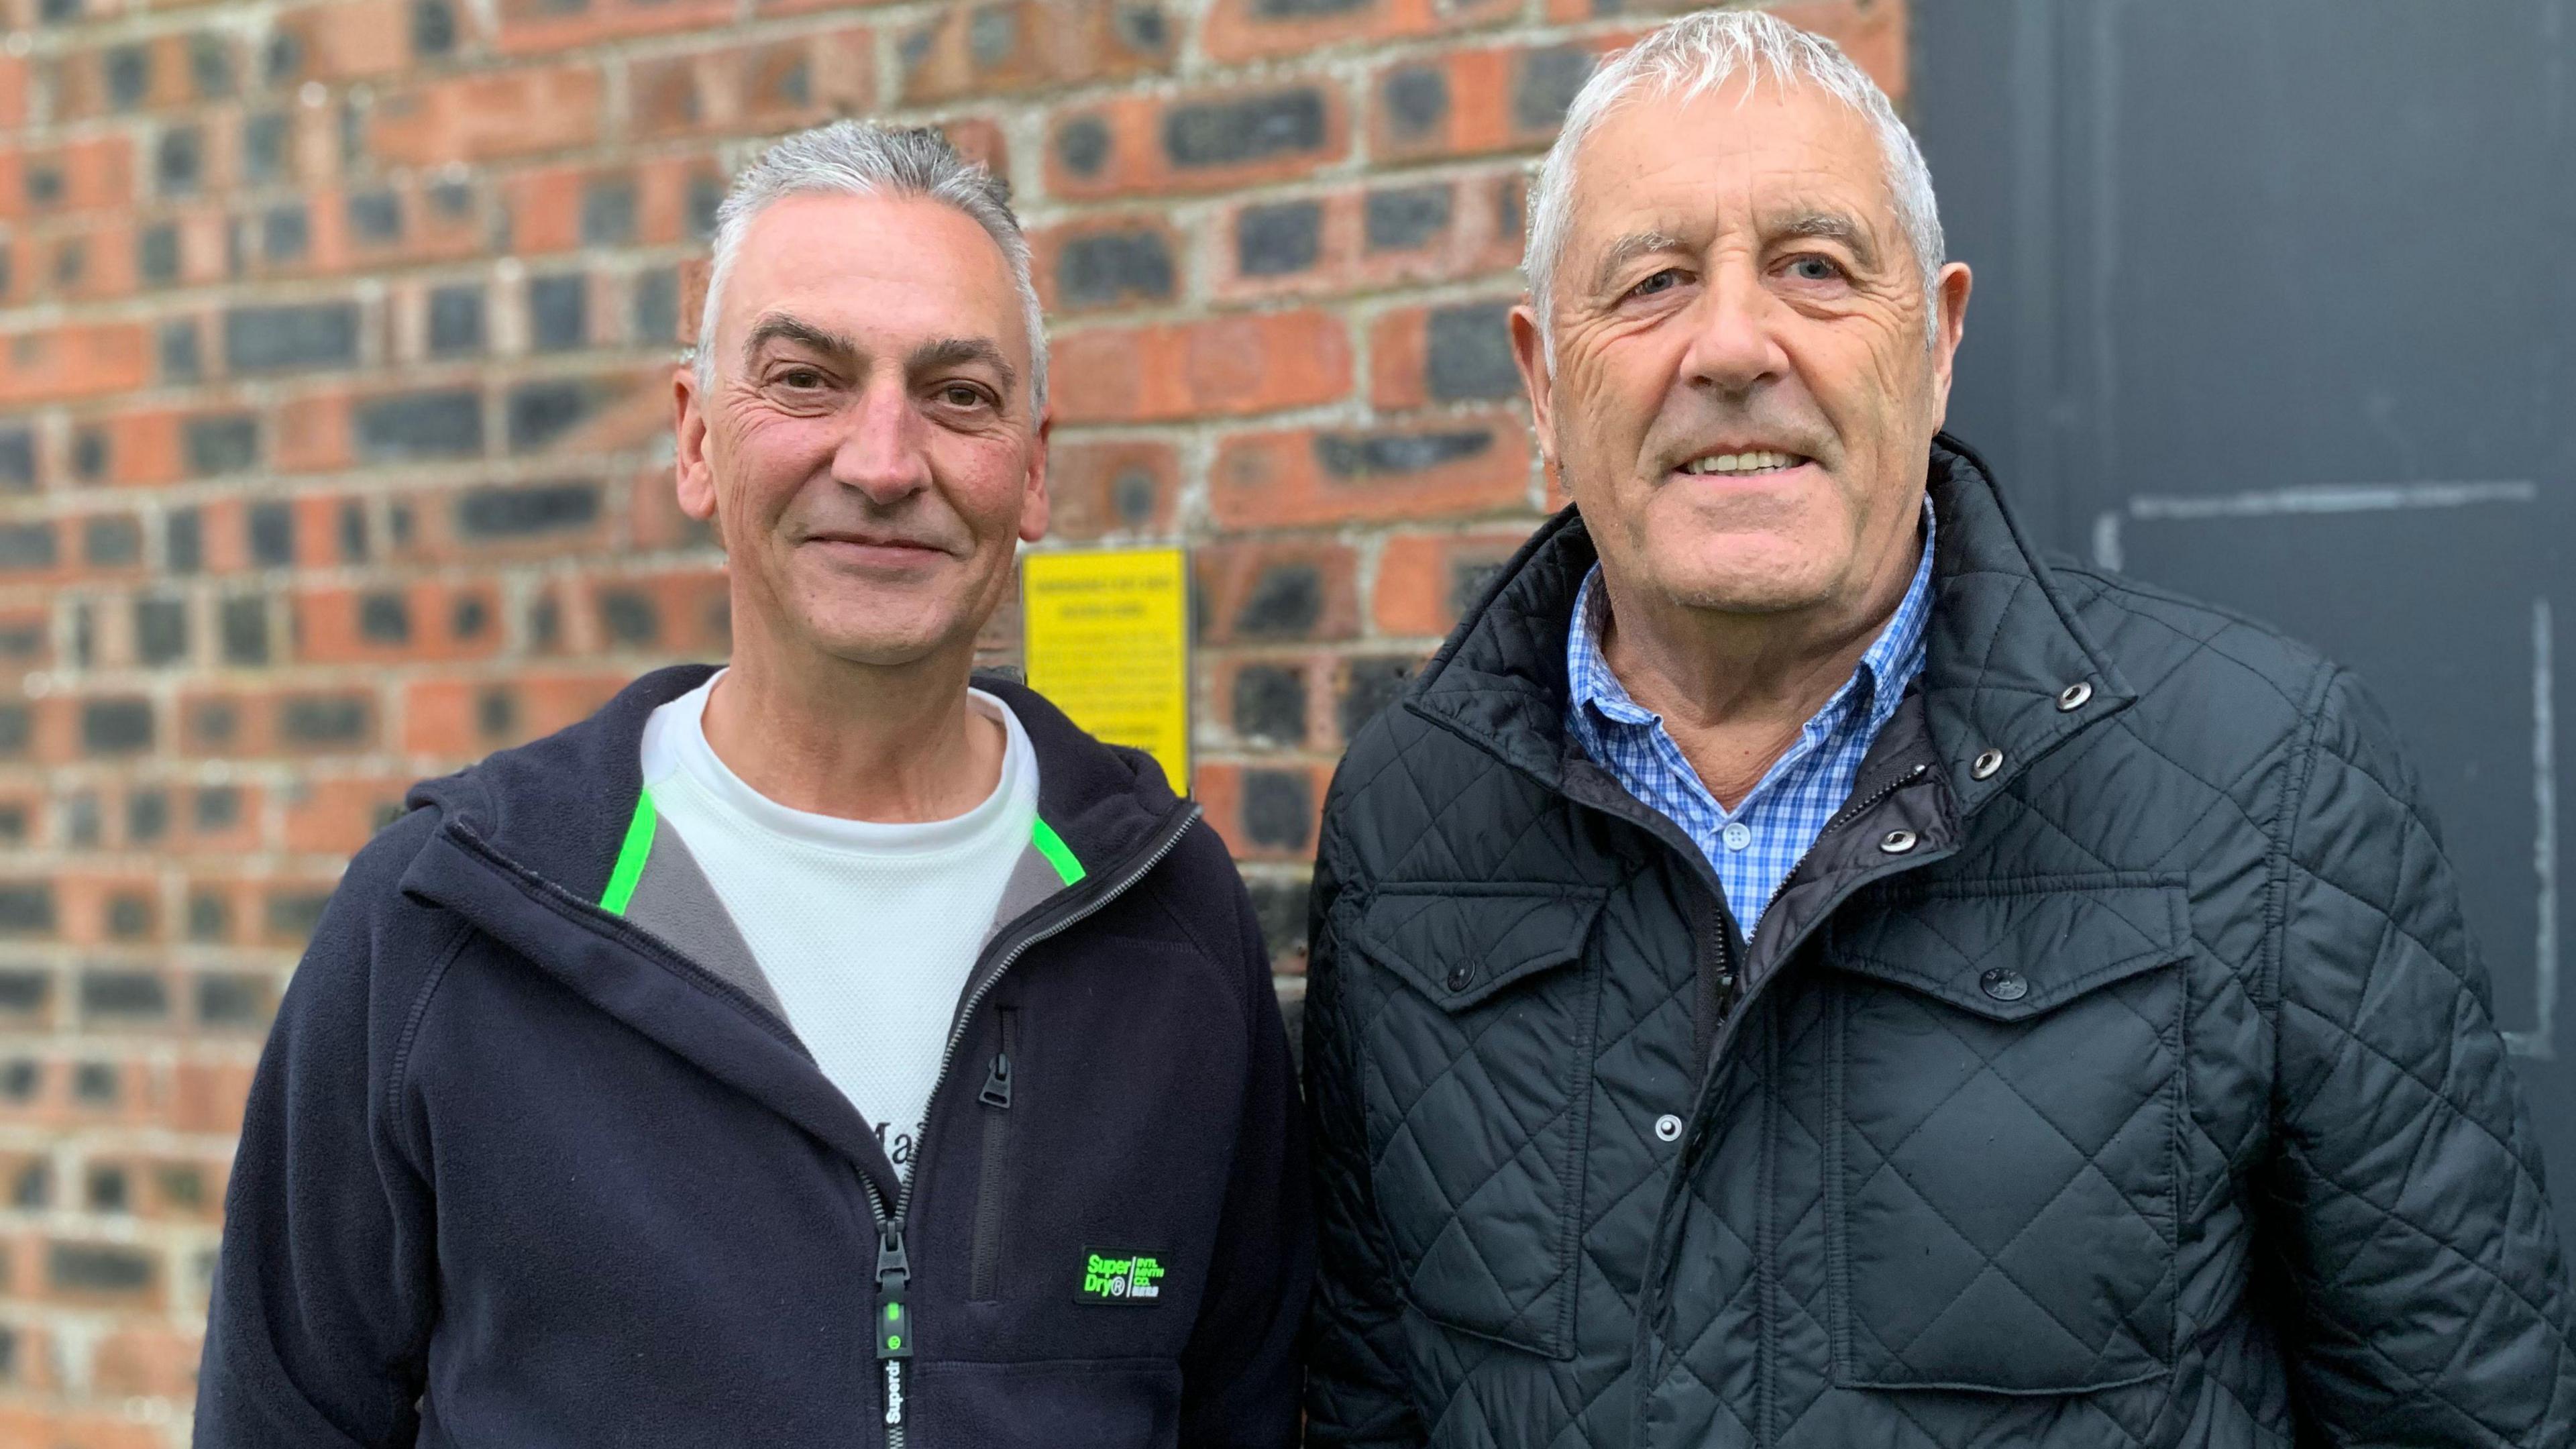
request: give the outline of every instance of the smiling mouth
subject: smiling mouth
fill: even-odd
[[[1742,452],[1706,454],[1683,463],[1675,471],[1686,474],[1740,477],[1750,477],[1786,471],[1812,461],[1802,455],[1770,450],[1755,450]]]

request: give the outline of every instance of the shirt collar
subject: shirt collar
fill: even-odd
[[[1873,730],[1893,714],[1906,686],[1920,672],[1924,661],[1930,606],[1936,519],[1928,497],[1923,508],[1922,546],[1918,566],[1899,605],[1860,660],[1853,675],[1805,728],[1810,735],[1842,723],[1848,711],[1862,711]],[[1600,566],[1595,562],[1579,588],[1567,648],[1569,693],[1578,713],[1589,723],[1593,715],[1617,725],[1660,726],[1662,717],[1636,703],[1607,663],[1601,642],[1609,607],[1606,589],[1600,586]]]

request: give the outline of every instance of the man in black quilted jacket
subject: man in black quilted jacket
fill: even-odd
[[[1328,802],[1316,887],[1306,1060],[1322,1243],[1307,1404],[1315,1445],[1680,1446],[2567,1446],[2576,1436],[2576,1316],[2531,1137],[2448,867],[2385,721],[2350,675],[2252,623],[2032,554],[1976,455],[1939,432],[1970,279],[1943,255],[1928,176],[1882,93],[1833,47],[1756,12],[1686,17],[1599,71],[1577,100],[1531,196],[1530,298],[1511,323],[1542,446],[1577,505],[1538,532],[1400,701],[1358,734]]]

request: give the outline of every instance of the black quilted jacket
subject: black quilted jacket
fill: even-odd
[[[1928,665],[1840,812],[1745,945],[1697,851],[1570,746],[1562,729],[1566,620],[1594,550],[1571,512],[1541,530],[1399,703],[1361,731],[1332,788],[1316,885],[1307,1054],[1323,1242],[1309,1394],[1311,1442],[1324,1445],[1681,1446],[2567,1446],[2576,1436],[2570,1293],[2529,1132],[2446,862],[2385,721],[2349,675],[2254,624],[2031,553],[1974,456],[1943,437],[1930,458],[1939,540]]]

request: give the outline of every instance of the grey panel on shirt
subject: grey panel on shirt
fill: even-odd
[[[675,830],[665,820],[655,834],[651,850],[625,914],[629,920],[646,929],[712,975],[746,993],[782,1024],[788,1024],[787,1012],[721,900]]]

